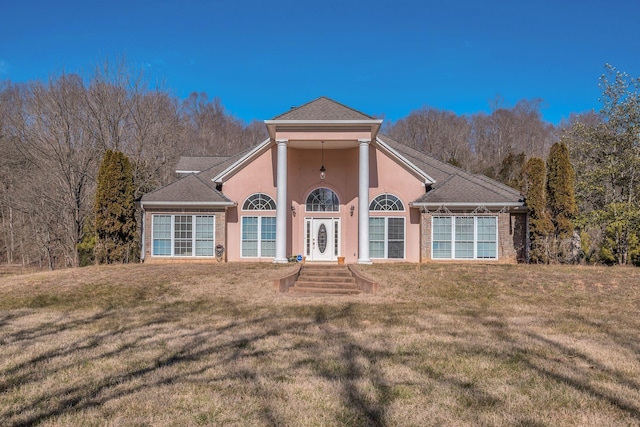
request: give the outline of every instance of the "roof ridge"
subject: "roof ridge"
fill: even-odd
[[[271,120],[277,120],[283,116],[290,114],[296,111],[306,107],[312,104],[321,100],[324,100],[337,105],[350,111],[356,113],[365,117],[371,120],[375,120],[376,119],[372,116],[340,102],[326,96],[320,96],[299,106],[293,107],[287,111],[277,115]]]

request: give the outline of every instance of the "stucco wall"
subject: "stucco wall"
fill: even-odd
[[[293,148],[289,147],[287,153],[288,187],[287,195],[287,255],[304,254],[304,218],[317,217],[340,218],[341,231],[340,253],[348,263],[358,261],[358,148],[324,150],[324,165],[326,169],[326,180],[320,181],[319,172],[322,161],[321,150]],[[424,184],[402,167],[370,145],[370,200],[383,193],[390,193],[400,198],[405,206],[405,212],[399,214],[406,218],[406,234],[405,261],[418,262],[420,258],[420,218],[418,210],[409,208],[409,203],[424,193]],[[256,258],[244,259],[240,257],[241,228],[240,219],[244,214],[253,215],[257,214],[242,211],[241,206],[249,195],[260,192],[267,194],[276,200],[277,148],[273,147],[261,155],[224,183],[222,191],[230,199],[237,202],[238,207],[228,210],[227,235],[228,261],[256,261]],[[319,187],[328,187],[336,193],[341,203],[340,212],[305,212],[306,200],[309,193]],[[371,216],[382,215],[386,213],[375,213]],[[267,215],[275,216],[275,210]],[[353,216],[350,207],[354,207]]]

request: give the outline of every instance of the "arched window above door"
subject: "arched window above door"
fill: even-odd
[[[330,188],[317,188],[310,193],[306,201],[306,212],[338,212],[340,203],[337,195]]]

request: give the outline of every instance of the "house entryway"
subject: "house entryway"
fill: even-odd
[[[340,243],[340,218],[305,218],[305,240],[304,244],[306,261],[336,261],[339,255]]]

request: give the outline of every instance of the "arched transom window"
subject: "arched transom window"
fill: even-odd
[[[276,203],[269,195],[261,193],[257,193],[248,197],[245,201],[242,208],[244,210],[276,210]]]
[[[405,211],[404,206],[401,200],[397,197],[391,194],[383,194],[378,196],[372,200],[369,207],[370,211]]]
[[[339,211],[339,200],[336,194],[330,188],[318,188],[310,193],[306,201],[306,211],[311,212],[335,212]]]

